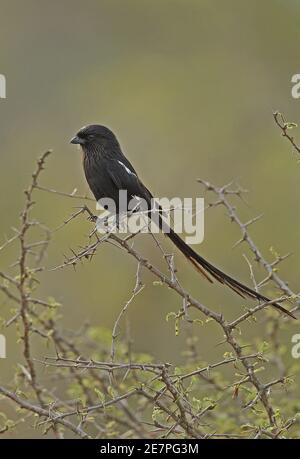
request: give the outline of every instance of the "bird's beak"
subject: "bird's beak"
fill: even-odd
[[[70,141],[71,144],[76,144],[80,145],[84,144],[84,139],[81,138],[77,136],[74,136]]]

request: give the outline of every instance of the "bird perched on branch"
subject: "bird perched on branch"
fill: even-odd
[[[85,175],[90,188],[97,201],[104,198],[109,198],[114,200],[118,210],[119,190],[126,190],[129,197],[137,197],[143,199],[151,206],[152,195],[142,182],[129,160],[124,156],[119,143],[113,132],[105,126],[97,125],[91,125],[81,128],[76,136],[71,139],[71,143],[80,145],[83,151],[83,163]],[[285,314],[295,319],[296,317],[289,311],[279,304],[274,302],[225,273],[202,257],[196,252],[169,227],[166,234],[170,239],[183,254],[194,266],[203,275],[212,283],[212,278],[223,284],[225,284],[242,297],[248,297],[265,302],[269,302],[275,308]],[[148,214],[152,219],[152,213]]]

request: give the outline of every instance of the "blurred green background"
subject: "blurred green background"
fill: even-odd
[[[281,265],[280,274],[297,293],[299,284],[300,232],[299,193],[300,167],[290,145],[282,140],[272,118],[273,110],[281,110],[291,121],[300,122],[300,101],[291,97],[291,76],[300,72],[299,55],[300,2],[293,0],[98,0],[49,2],[45,0],[0,0],[0,72],[7,77],[7,100],[0,100],[1,172],[0,188],[1,198],[0,229],[1,241],[17,223],[23,200],[22,191],[30,179],[35,158],[48,148],[55,149],[43,178],[43,185],[69,192],[76,188],[82,194],[89,192],[82,171],[80,153],[67,142],[81,126],[90,123],[103,123],[115,131],[125,152],[147,185],[156,196],[203,196],[203,190],[195,180],[200,178],[222,185],[234,179],[250,191],[247,207],[240,202],[241,215],[245,220],[264,212],[264,218],[251,229],[251,233],[268,258],[272,260],[271,245],[280,253],[293,252],[293,256]],[[78,328],[84,321],[111,328],[121,308],[130,296],[135,280],[135,262],[109,245],[100,249],[93,261],[73,270],[55,271],[46,274],[38,295],[53,296],[63,304],[63,323],[68,328]],[[181,307],[179,301],[165,288],[152,285],[152,276],[144,275],[149,284],[130,308],[129,315],[135,351],[154,353],[157,360],[179,364],[184,358],[181,353],[184,334],[175,337],[173,324],[165,321],[166,314]],[[207,212],[205,242],[198,248],[208,259],[250,284],[248,267],[242,255],[248,252],[244,246],[231,250],[239,234],[221,209]],[[241,301],[231,292],[205,282],[178,256],[179,275],[184,285],[207,306],[228,312],[230,318],[241,312]],[[46,263],[50,267],[60,264],[69,248],[76,248],[86,240],[90,227],[83,218],[56,235]],[[35,215],[53,229],[73,212],[78,202],[40,192]],[[9,382],[18,359],[15,329],[7,330],[8,359],[0,361],[1,382]],[[199,347],[203,358],[210,360],[224,351],[215,346],[223,337],[209,328],[199,335]],[[138,245],[158,263],[160,258],[159,252],[154,252],[151,237],[144,236]],[[288,346],[292,335],[300,331],[298,324],[291,324],[282,335]],[[12,262],[12,252],[1,253],[1,270]],[[8,317],[10,305],[5,302],[0,305],[0,315]],[[258,270],[258,277],[265,274]]]

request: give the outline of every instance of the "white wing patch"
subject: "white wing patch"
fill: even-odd
[[[134,175],[135,177],[135,174],[126,166],[120,161],[118,159],[118,163],[123,166],[123,167],[129,175]]]

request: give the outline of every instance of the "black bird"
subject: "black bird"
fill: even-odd
[[[90,125],[80,129],[76,136],[72,138],[71,143],[80,145],[83,151],[83,163],[85,175],[90,188],[97,201],[104,198],[110,198],[114,200],[118,209],[119,190],[126,190],[129,198],[138,197],[144,199],[150,207],[153,196],[140,180],[137,173],[122,151],[119,143],[116,137],[111,130],[104,126],[98,125]],[[269,302],[271,300],[233,278],[222,271],[213,265],[197,253],[188,245],[170,228],[166,234],[190,262],[212,283],[211,277],[215,279],[219,282],[226,285],[243,297],[248,297],[265,302]],[[277,303],[271,303],[274,308],[295,319],[297,318],[289,311]]]

